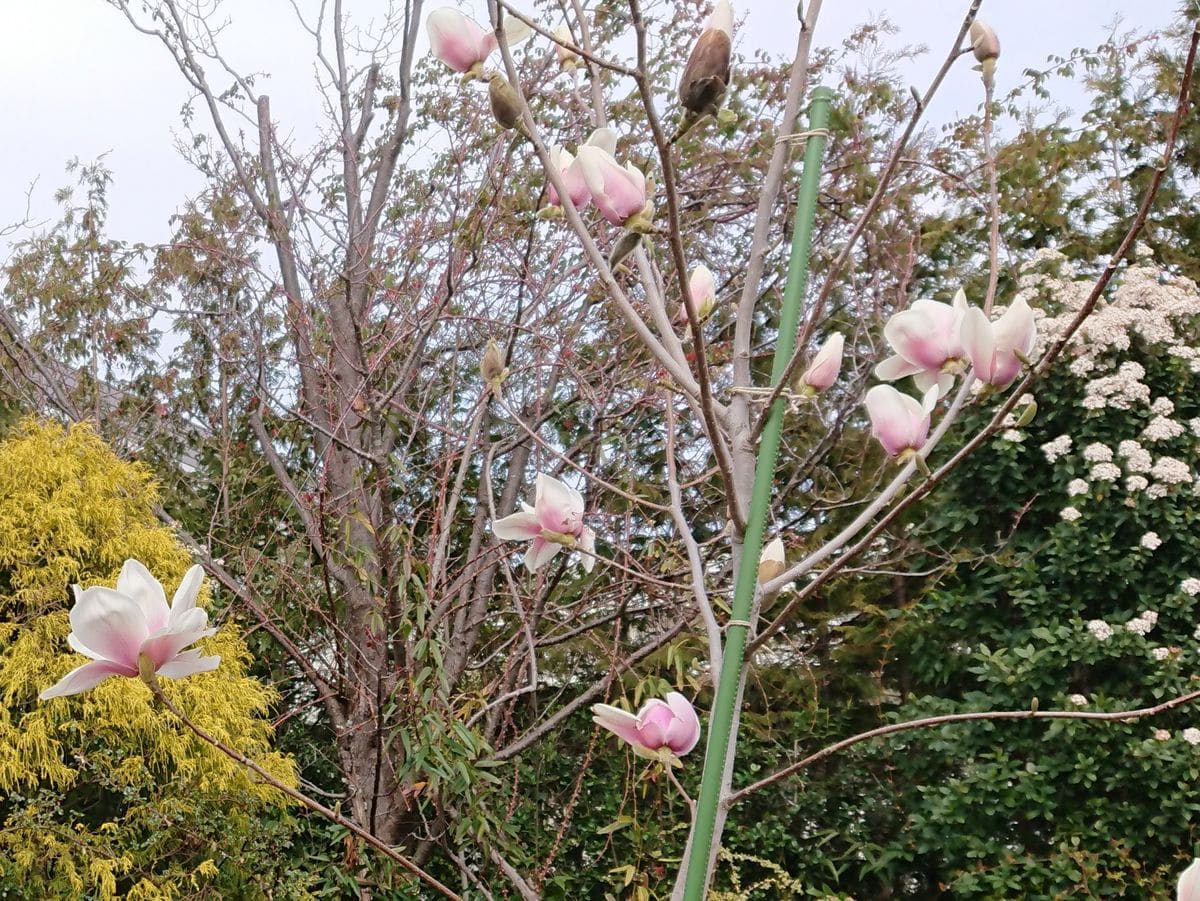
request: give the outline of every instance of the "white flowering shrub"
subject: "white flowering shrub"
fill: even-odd
[[[938,567],[936,557],[913,563],[913,569],[934,572],[899,645],[894,676],[913,691],[900,716],[969,710],[1047,708],[1116,711],[1149,706],[1196,688],[1200,664],[1200,511],[1196,467],[1200,457],[1200,294],[1193,282],[1163,272],[1142,249],[1068,347],[1063,360],[1034,389],[1039,412],[1014,442],[999,434],[959,474],[945,505],[911,529],[928,550],[955,547],[954,563]],[[906,737],[894,762],[908,815],[900,838],[915,884],[947,887],[955,898],[1112,896],[1166,897],[1200,837],[1195,820],[1200,804],[1200,709],[1184,706],[1148,721],[1099,725],[1082,721],[990,723]],[[1042,251],[1018,282],[1019,295],[1047,314],[1039,323],[1043,347],[1065,331],[1092,285],[1055,252]],[[978,556],[964,563],[964,547]]]

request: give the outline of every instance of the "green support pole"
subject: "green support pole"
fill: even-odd
[[[721,674],[709,723],[709,731],[684,892],[684,901],[704,901],[708,878],[708,866],[726,755],[735,736],[731,735],[734,706],[741,675],[750,613],[756,589],[758,566],[771,494],[786,401],[781,397],[774,402],[762,435],[756,466],[754,486],[722,662]],[[796,211],[788,274],[771,377],[772,387],[779,381],[794,350],[802,300],[806,289],[811,237],[833,91],[820,86],[813,91],[802,179]]]

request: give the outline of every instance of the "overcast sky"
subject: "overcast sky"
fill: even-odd
[[[111,191],[110,233],[130,241],[156,242],[169,238],[169,219],[186,197],[200,188],[200,178],[180,157],[173,144],[181,110],[190,93],[161,44],[135,30],[105,0],[0,0],[0,108],[5,111],[7,138],[0,146],[4,182],[0,185],[0,225],[22,218],[27,187],[36,179],[31,213],[42,220],[57,215],[52,192],[69,181],[63,165],[74,156],[88,162],[103,154],[115,177]],[[994,25],[1004,48],[997,80],[1001,94],[1020,80],[1025,67],[1044,67],[1047,56],[1102,41],[1120,16],[1127,27],[1160,28],[1172,22],[1180,0],[985,0],[981,15]],[[234,65],[271,74],[260,89],[272,96],[273,113],[282,133],[302,135],[321,114],[312,71],[312,39],[297,28],[289,0],[224,0],[220,14],[231,22],[221,44]],[[905,75],[922,89],[942,59],[968,4],[963,0],[826,0],[817,31],[817,44],[841,43],[854,25],[883,12],[902,28],[896,42],[927,45],[932,50]],[[746,20],[736,39],[742,50],[758,45],[786,53],[795,43],[795,0],[733,0],[737,17]],[[973,111],[979,103],[978,78],[952,77],[928,114],[933,123]],[[363,23],[380,14],[385,0],[346,0],[344,7],[352,18]],[[485,0],[463,0],[455,5],[484,21]],[[318,0],[294,0],[302,10],[316,9]],[[1058,100],[1068,107],[1082,99],[1067,93]]]

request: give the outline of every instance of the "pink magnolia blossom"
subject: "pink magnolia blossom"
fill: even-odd
[[[426,23],[432,51],[436,57],[456,72],[467,73],[477,70],[498,46],[498,42],[495,31],[487,30],[452,7],[442,7],[431,12],[427,18]],[[512,16],[505,16],[505,33],[509,44],[514,45],[528,37],[531,31],[524,23]]]
[[[924,299],[917,300],[911,307],[892,316],[884,328],[884,335],[896,354],[876,366],[875,375],[883,381],[894,381],[912,375],[920,391],[925,392],[931,385],[938,385],[940,395],[946,394],[952,385],[955,373],[959,371],[966,353],[961,340],[961,325],[968,308],[964,294],[960,289],[952,305]]]
[[[651,699],[644,704],[636,715],[608,704],[596,704],[592,706],[593,721],[629,744],[636,754],[646,758],[666,760],[684,755],[694,748],[699,739],[701,730],[698,716],[692,704],[679,692],[669,692],[665,700]]]
[[[1180,875],[1177,888],[1177,901],[1200,901],[1200,859],[1195,859]]]
[[[126,561],[118,578],[116,590],[96,585],[85,590],[73,585],[75,601],[69,615],[72,630],[67,639],[72,649],[93,660],[67,673],[57,684],[40,693],[41,700],[75,694],[91,689],[111,675],[138,677],[143,659],[160,677],[178,678],[215,669],[220,663],[220,656],[202,656],[201,649],[183,650],[197,640],[215,634],[215,628],[208,628],[206,611],[194,605],[203,577],[201,566],[190,567],[168,607],[162,586],[140,562],[131,559]]]
[[[813,393],[818,393],[827,389],[833,385],[839,375],[843,356],[844,338],[841,333],[833,333],[820,349],[809,366],[800,377],[799,382],[802,390],[807,389]]]
[[[1011,383],[1018,375],[1022,366],[1021,356],[1027,358],[1032,351],[1036,340],[1036,326],[1033,311],[1023,298],[1018,298],[996,322],[989,322],[983,311],[973,306],[965,315],[961,327],[962,342],[974,369],[975,376],[985,383],[1003,387]]]
[[[573,205],[579,210],[588,206],[591,200],[591,194],[583,174],[582,166],[578,158],[564,148],[556,147],[550,149],[551,161],[558,171],[564,182]],[[594,130],[587,140],[586,145],[600,148],[611,154],[615,150],[617,139],[616,134],[610,129],[602,127]],[[547,200],[550,205],[555,206],[561,205],[560,195],[554,185],[550,182],[547,193]]]
[[[931,386],[921,401],[900,392],[889,385],[877,385],[868,391],[864,401],[872,426],[872,434],[881,444],[888,456],[897,457],[908,451],[918,451],[926,441],[931,423],[931,414],[938,398],[937,385]]]
[[[543,473],[537,477],[533,507],[522,503],[522,511],[495,521],[492,526],[493,533],[502,540],[528,540],[532,542],[523,562],[531,573],[552,559],[562,547],[576,547],[584,552],[582,562],[585,571],[590,572],[594,565],[595,532],[583,524],[584,503],[582,495],[556,479]]]
[[[702,321],[710,315],[716,304],[716,292],[715,281],[712,273],[705,265],[701,264],[692,269],[689,279],[689,294],[686,302],[695,313],[698,320]],[[675,316],[676,324],[683,324],[688,322],[687,308],[681,305]]]
[[[621,168],[610,152],[599,146],[589,144],[578,147],[578,161],[593,203],[606,220],[615,225],[624,225],[644,210],[647,205],[647,183],[644,174],[630,163]]]

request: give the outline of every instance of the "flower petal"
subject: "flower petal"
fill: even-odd
[[[181,615],[195,608],[197,598],[204,576],[203,567],[194,564],[187,572],[173,596],[170,611],[170,622],[173,626]]]
[[[529,540],[541,536],[542,529],[537,516],[531,512],[518,512],[493,522],[492,527],[493,535],[502,540]]]
[[[581,552],[582,566],[586,573],[592,573],[596,562],[595,551],[595,533],[591,528],[585,527],[584,528],[579,539],[578,547]]]
[[[877,378],[883,381],[895,381],[918,373],[923,371],[923,367],[909,362],[899,355],[894,355],[884,360],[875,367],[874,373]]]
[[[581,521],[585,503],[581,494],[558,480],[544,473],[539,473],[536,481],[535,509],[542,529],[561,534],[578,535],[582,525]]]
[[[193,650],[182,653],[158,668],[157,673],[161,677],[177,679],[198,673],[214,670],[220,665],[221,655],[203,656],[200,649]]]
[[[69,672],[53,686],[39,693],[40,700],[76,694],[89,690],[110,676],[117,675],[136,677],[138,673],[137,667],[130,667],[108,660],[96,660],[85,664]]]
[[[116,591],[134,600],[144,611],[147,628],[151,633],[167,625],[170,613],[162,585],[139,560],[127,559],[117,580]]]
[[[550,542],[539,536],[534,539],[524,558],[524,564],[530,572],[534,572],[555,556],[563,546],[554,542]]]
[[[613,733],[619,738],[635,746],[640,745],[640,736],[638,730],[638,717],[629,712],[607,704],[596,704],[591,707],[594,722]]]
[[[95,586],[79,592],[69,615],[70,622],[78,643],[93,650],[104,659],[137,669],[137,657],[140,646],[149,634],[144,610],[135,600],[124,594],[105,587]]]

